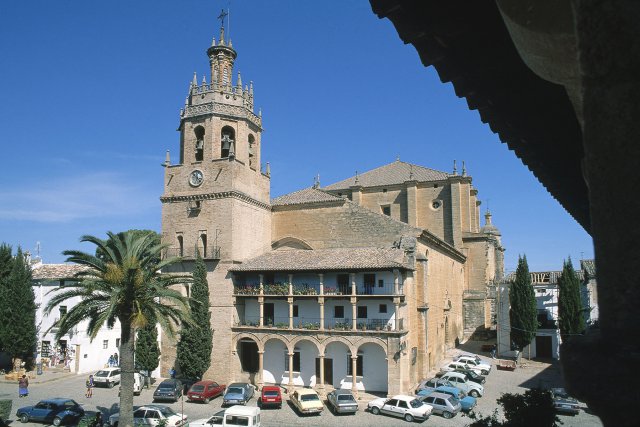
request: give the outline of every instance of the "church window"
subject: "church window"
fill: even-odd
[[[223,71],[223,85],[226,86],[228,81],[228,71],[226,67],[225,67]]]
[[[233,129],[229,126],[222,127],[221,136],[221,157],[224,158],[228,157],[233,154],[234,154],[235,150],[235,133]]]
[[[385,205],[387,206],[381,206],[382,212],[383,214],[387,216],[391,216],[391,206],[389,205]]]
[[[204,145],[204,141],[205,129],[201,126],[197,126],[194,130],[195,135],[196,139],[195,146],[195,161],[203,161]]]
[[[255,139],[254,137],[251,133],[248,137],[249,162],[249,166],[253,169],[255,169]]]

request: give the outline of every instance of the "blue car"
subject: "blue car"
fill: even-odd
[[[64,424],[76,423],[79,419],[83,417],[85,413],[81,406],[72,399],[64,398],[54,398],[40,401],[36,405],[19,408],[15,415],[24,423],[35,421],[36,422],[43,422],[57,426]]]
[[[477,403],[477,399],[471,396],[467,396],[465,392],[455,387],[444,386],[440,386],[436,388],[437,392],[448,394],[454,397],[460,401],[462,408],[462,412],[468,412],[475,407]]]
[[[223,406],[228,405],[240,404],[245,405],[253,396],[255,392],[255,387],[248,383],[231,383],[225,391],[222,404]]]

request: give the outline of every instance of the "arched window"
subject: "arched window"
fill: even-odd
[[[203,258],[206,258],[207,254],[207,237],[206,233],[201,233],[200,236],[199,249],[200,253]]]
[[[178,235],[177,237],[178,245],[178,256],[181,257],[184,255],[184,248],[183,237],[182,235]]]
[[[254,161],[255,163],[255,137],[251,134],[249,134],[248,139],[249,164],[250,168],[255,168]]]
[[[196,139],[195,146],[195,161],[203,161],[204,146],[204,142],[205,130],[203,126],[197,126],[194,130],[195,135]]]
[[[228,157],[231,155],[235,155],[235,133],[234,129],[228,126],[222,127],[221,136],[221,157],[224,158]]]

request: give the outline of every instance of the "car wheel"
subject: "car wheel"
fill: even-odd
[[[210,399],[209,398],[205,398],[203,401],[204,404],[208,404],[210,401]]]
[[[469,393],[469,395],[475,398],[479,397],[479,393],[475,390],[471,390]]]
[[[374,407],[371,408],[371,413],[375,415],[379,415],[380,414],[380,410],[379,408],[374,406]]]
[[[27,414],[24,414],[20,416],[20,420],[22,423],[26,423],[29,422],[29,418]]]
[[[52,424],[57,427],[61,425],[62,424],[62,420],[58,417],[55,417],[53,420]]]
[[[405,414],[404,419],[408,422],[413,422],[414,418],[411,414]]]
[[[112,427],[118,427],[118,422],[117,421],[115,422],[114,423]]]
[[[443,417],[446,419],[451,419],[454,415],[454,414],[448,411],[444,411],[443,413]]]
[[[482,370],[484,371],[481,371],[482,375],[488,375],[489,373],[490,372],[486,370]]]
[[[107,385],[108,388],[113,388],[115,384],[114,382],[108,382]]]

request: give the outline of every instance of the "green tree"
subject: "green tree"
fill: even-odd
[[[558,306],[559,326],[563,341],[567,341],[570,335],[584,333],[585,327],[584,316],[580,292],[580,282],[574,269],[570,258],[564,262],[562,272],[558,280],[559,293],[558,300]]]
[[[37,346],[36,315],[36,309],[35,298],[32,286],[32,275],[31,268],[19,247],[17,253],[10,263],[12,269],[3,281],[0,305],[0,324],[11,327],[1,327],[0,340],[4,351],[12,355],[14,359],[26,360],[29,367],[33,360],[33,354]],[[5,259],[3,268],[6,272],[6,248],[3,248],[1,257]]]
[[[510,312],[511,339],[520,351],[532,341],[536,334],[537,328],[537,307],[533,288],[526,258],[526,255],[519,258],[514,280],[513,280],[509,294],[511,307]]]
[[[156,324],[152,323],[148,323],[146,326],[138,330],[135,346],[135,363],[137,368],[151,372],[157,368],[159,364],[160,351],[157,340],[158,338]]]
[[[498,420],[496,411],[492,416],[480,418],[476,415],[472,413],[469,417],[475,420],[470,426],[475,427],[528,427],[532,426],[541,427],[557,427],[562,424],[557,416],[550,391],[534,388],[526,391],[524,394],[514,394],[506,393],[496,400],[502,406],[505,420],[503,421]]]
[[[8,297],[9,293],[9,290],[7,282],[10,272],[11,274],[13,260],[11,247],[5,243],[0,244],[0,325],[5,325],[10,324],[11,309],[12,305]],[[0,328],[0,351],[3,351],[4,347],[3,343],[5,328]]]
[[[65,335],[69,330],[83,321],[88,320],[87,332],[92,340],[103,327],[112,327],[119,320],[121,329],[120,360],[121,371],[120,419],[119,424],[123,427],[133,426],[134,344],[134,338],[137,330],[149,324],[159,323],[169,336],[174,336],[174,325],[191,321],[188,299],[171,287],[191,282],[191,275],[163,274],[162,270],[179,261],[179,258],[160,259],[164,246],[156,243],[152,234],[129,231],[116,234],[109,232],[107,241],[93,236],[83,236],[80,241],[94,244],[97,248],[95,255],[73,250],[63,252],[69,261],[88,268],[75,276],[77,281],[57,290],[44,311],[49,315],[53,309],[70,298],[80,297],[80,302],[69,310],[59,321],[56,340]]]
[[[193,284],[191,290],[191,298],[190,303],[195,325],[184,324],[181,331],[181,336],[177,348],[177,363],[181,373],[187,378],[200,379],[209,367],[212,347],[212,332],[210,324],[209,295],[206,266],[199,252],[193,270]]]

